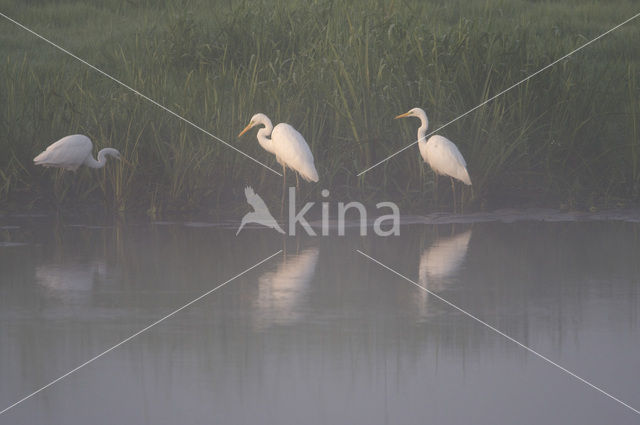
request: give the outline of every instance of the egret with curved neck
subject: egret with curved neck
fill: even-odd
[[[456,145],[448,139],[439,135],[434,135],[425,141],[429,122],[426,114],[424,110],[416,107],[403,114],[396,116],[395,119],[407,117],[416,117],[420,119],[421,123],[417,133],[419,150],[424,161],[428,163],[436,175],[442,175],[449,176],[451,181],[454,209],[454,213],[456,208],[456,203],[454,179],[460,180],[467,185],[472,185],[466,166],[466,162]],[[437,182],[436,184],[436,196],[437,194]]]
[[[274,127],[270,119],[264,113],[257,113],[251,118],[250,123],[239,133],[238,138],[255,126],[261,125],[264,126],[257,131],[257,138],[259,143],[263,149],[275,155],[277,161],[282,165],[283,171],[282,206],[282,210],[284,207],[284,199],[286,180],[286,168],[291,168],[296,174],[296,186],[299,187],[298,174],[306,181],[319,182],[318,174],[314,164],[313,154],[303,136],[293,127],[286,123],[280,123]]]
[[[55,167],[75,171],[82,165],[92,168],[101,168],[105,166],[108,155],[117,159],[122,159],[119,151],[113,148],[104,148],[98,152],[97,161],[91,154],[93,149],[93,145],[91,141],[87,136],[81,135],[71,135],[62,138],[49,146],[33,160],[35,165],[41,165],[47,167]]]

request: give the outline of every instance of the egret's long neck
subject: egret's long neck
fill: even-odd
[[[84,163],[87,166],[91,168],[103,168],[106,163],[106,158],[104,154],[104,149],[98,153],[98,160],[94,159],[92,155],[88,156]]]
[[[420,111],[418,118],[419,117],[421,121],[421,125],[418,129],[417,133],[418,141],[419,144],[426,144],[426,136],[429,122],[425,112]]]
[[[274,153],[273,146],[273,142],[271,138],[270,138],[273,128],[271,121],[267,117],[267,119],[260,122],[265,126],[257,132],[257,138],[262,148],[271,153]]]
[[[116,156],[117,152],[114,148],[104,148],[98,152],[97,156],[98,160],[97,161],[90,155],[85,161],[85,165],[91,168],[101,168],[105,166],[107,160],[105,156],[110,155]]]

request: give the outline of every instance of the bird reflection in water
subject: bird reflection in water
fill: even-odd
[[[255,324],[257,328],[264,328],[274,325],[284,325],[294,323],[300,319],[303,313],[303,303],[308,292],[310,282],[314,276],[319,254],[318,248],[307,248],[299,254],[286,256],[278,266],[276,270],[264,273],[259,279],[258,294],[255,303],[257,319]]]
[[[46,264],[38,265],[35,273],[38,284],[45,288],[49,294],[59,299],[77,302],[83,300],[89,300],[93,289],[97,279],[104,279],[107,267],[103,261],[99,260],[95,260],[87,263],[73,262]]]
[[[446,289],[451,282],[451,278],[458,270],[464,261],[467,251],[472,232],[471,229],[453,236],[439,238],[430,246],[424,250],[420,258],[418,274],[420,286],[434,293],[440,292]],[[419,290],[416,299],[421,314],[427,314],[427,302],[429,295],[428,291]]]

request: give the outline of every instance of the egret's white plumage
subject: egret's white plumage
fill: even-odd
[[[426,140],[425,139],[428,126],[428,119],[425,111],[420,108],[414,108],[409,111],[394,118],[415,117],[421,119],[421,125],[418,130],[418,139],[419,149],[422,157],[437,174],[448,176],[459,180],[468,185],[472,185],[466,166],[466,162],[455,144],[443,136],[435,135]]]
[[[461,181],[467,185],[472,185],[466,166],[466,162],[455,144],[443,136],[435,135],[426,140],[419,143],[419,149],[422,157],[437,174],[442,175],[449,176]]]
[[[256,125],[261,125],[265,126],[258,131],[257,136],[260,145],[267,151],[275,155],[278,162],[283,166],[283,170],[287,167],[297,172],[301,177],[307,181],[318,182],[319,178],[314,163],[313,155],[303,136],[294,128],[290,125],[285,123],[281,123],[273,127],[271,120],[264,114],[258,113],[253,116],[250,122],[238,136],[239,137]]]
[[[33,160],[36,165],[41,165],[47,167],[55,167],[75,171],[83,164],[91,168],[102,168],[106,163],[106,156],[112,156],[117,159],[121,159],[120,153],[116,149],[110,148],[105,148],[99,151],[97,160],[92,157],[93,144],[87,136],[81,135],[69,135],[57,141],[49,146]]]

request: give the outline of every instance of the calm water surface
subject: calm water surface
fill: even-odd
[[[640,416],[357,253],[357,248],[640,410],[640,224],[616,221],[425,224],[403,225],[399,238],[360,237],[284,238],[269,229],[245,229],[236,238],[234,225],[189,222],[92,225],[56,221],[45,218],[6,218],[0,218],[0,406],[1,410],[281,249],[284,252],[0,416],[0,424],[432,424],[638,424]]]

